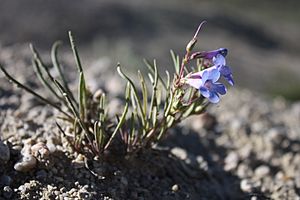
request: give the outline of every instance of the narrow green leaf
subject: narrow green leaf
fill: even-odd
[[[200,114],[205,111],[205,110],[210,103],[209,102],[205,102],[207,103],[200,105],[195,108],[194,113],[196,114]]]
[[[158,136],[157,135],[157,140],[160,140],[167,129],[172,127],[175,121],[175,117],[171,116],[167,116],[166,121],[166,123],[162,128]]]
[[[63,98],[59,96],[57,92],[54,89],[48,82],[49,81],[44,78],[44,74],[46,74],[52,83],[54,84],[53,80],[54,80],[53,76],[50,74],[49,70],[43,62],[38,52],[31,43],[30,46],[29,44],[30,48],[33,54],[34,60],[32,63],[33,63],[33,67],[35,72],[39,79],[42,84],[59,100],[63,100]],[[43,72],[41,71],[42,69],[43,71]]]
[[[79,72],[83,72],[83,71],[80,59],[77,48],[75,44],[75,41],[71,31],[69,31],[68,34],[69,34],[69,38],[70,42],[74,57],[76,62],[76,66],[77,66]]]
[[[111,143],[112,141],[115,137],[118,131],[124,123],[126,118],[127,113],[129,105],[131,89],[130,84],[127,84],[126,91],[126,103],[121,117],[115,129],[105,146],[104,149],[107,149]],[[128,82],[130,83],[129,80]]]
[[[105,95],[106,94],[102,93],[99,100],[99,110],[100,108],[99,117],[99,121],[102,123],[104,123],[106,115],[105,108]]]
[[[171,109],[173,105],[174,95],[172,91],[169,92],[170,97],[168,98],[169,100],[170,101],[166,102],[167,107],[166,108],[164,111],[164,116],[167,117],[168,116]]]
[[[100,151],[100,144],[101,146],[99,135],[100,137],[99,132],[99,130],[98,121],[95,121],[94,123],[93,132],[96,143],[96,146],[99,153]]]
[[[166,111],[167,107],[168,107],[170,102],[169,101],[172,91],[170,89],[170,75],[168,71],[166,71],[167,79],[167,84],[166,93],[165,102],[163,110]]]
[[[32,61],[32,65],[35,73],[38,78],[42,84],[43,84],[45,88],[49,90],[58,100],[62,100],[62,99],[52,87],[49,83],[44,77],[42,73],[38,63],[37,60],[33,59]]]
[[[137,106],[136,99],[134,95],[134,92],[131,92],[131,96],[130,94],[131,98],[130,98],[132,106],[132,107],[134,111],[139,112],[137,110]]]
[[[185,118],[189,116],[194,112],[195,104],[196,103],[191,103],[193,104],[189,105],[187,110],[182,114],[182,118]]]
[[[142,90],[143,100],[143,107],[144,113],[147,113],[147,108],[148,98],[147,89],[144,78],[140,71],[138,71],[138,75],[139,77]]]
[[[157,112],[157,106],[154,106],[152,110],[152,121],[153,127],[155,127],[157,122],[157,116],[158,112],[157,114],[158,110]]]
[[[78,106],[74,96],[69,87],[66,79],[63,72],[60,64],[58,60],[58,47],[63,43],[60,41],[56,41],[53,45],[51,51],[51,58],[53,66],[55,67],[58,72],[61,79],[63,83],[63,85],[68,94],[72,100],[75,105]]]
[[[153,85],[152,89],[152,93],[149,109],[149,114],[148,118],[151,119],[153,116],[153,110],[155,106],[156,108],[157,104],[157,89],[158,77],[158,73],[156,63],[154,59],[154,66],[153,64],[154,70],[154,80],[151,81],[153,81],[152,85]]]
[[[175,120],[175,117],[171,116],[168,116],[167,119],[167,126],[168,128],[172,127]]]
[[[130,121],[130,132],[127,143],[129,146],[131,145],[134,139],[135,133],[135,125],[136,127],[135,120],[135,115],[136,114],[132,113]]]
[[[138,96],[136,87],[134,85],[133,81],[127,76],[123,73],[121,69],[120,64],[118,64],[117,69],[118,72],[120,76],[124,79],[128,81],[131,86],[135,101],[137,102],[137,106],[139,110],[140,114],[140,117],[142,121],[142,125],[145,126],[145,118],[146,118],[145,114],[143,110],[142,104]]]
[[[86,86],[84,77],[83,72],[80,72],[79,77],[79,97],[78,95],[79,108],[80,118],[83,120],[85,120],[86,115],[87,97]]]
[[[152,66],[148,60],[144,59],[144,62],[148,68],[151,74],[155,76],[155,67],[157,66],[153,66],[156,65],[156,61],[154,59],[154,63]],[[161,76],[158,74],[158,79],[165,89],[167,88],[166,85],[166,84],[163,80]]]
[[[150,81],[153,86],[154,83],[154,79],[151,73],[148,73],[148,76]]]
[[[170,75],[168,71],[166,69],[165,73],[166,71],[167,79],[167,84],[166,87],[167,85],[166,90],[169,91],[170,87]]]
[[[80,117],[80,113],[76,110],[76,108],[70,98],[61,84],[56,80],[54,80],[54,81],[60,90],[61,94],[65,97],[70,109],[73,113],[74,117],[78,120],[78,122],[84,133],[90,144],[94,144],[93,143],[89,135],[89,131],[84,122]],[[95,151],[93,148],[92,150]],[[97,152],[93,152],[95,153]]]
[[[179,56],[175,54],[173,50],[170,50],[171,55],[173,62],[176,74],[179,74],[180,68],[179,60]]]
[[[162,98],[162,90],[161,85],[158,85],[157,88],[156,100],[157,102],[157,106],[159,109],[161,104]]]

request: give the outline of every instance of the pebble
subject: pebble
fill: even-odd
[[[237,172],[236,172],[239,177],[242,178],[249,177],[253,174],[251,172],[253,171],[249,168],[250,167],[244,164],[240,164],[237,169]]]
[[[183,160],[187,159],[188,156],[187,151],[179,147],[175,147],[171,149],[171,153],[180,159]]]
[[[283,130],[281,130],[278,128],[271,128],[266,134],[267,139],[275,143],[276,144],[280,143],[284,136],[283,132],[282,134]]]
[[[10,186],[5,186],[3,189],[3,196],[8,199],[10,199],[12,197],[13,193],[13,191]]]
[[[260,166],[255,169],[255,176],[258,178],[262,178],[268,175],[270,171],[270,168],[269,167],[265,165],[262,165]]]
[[[199,155],[199,156],[196,157],[196,162],[197,160],[198,166],[199,168],[205,171],[209,171],[207,170],[209,169],[207,161],[205,161],[203,157]]]
[[[79,155],[74,159],[76,160],[72,160],[72,162],[73,166],[77,169],[82,168],[85,166],[85,156],[81,154],[77,154]]]
[[[237,167],[239,159],[238,154],[235,152],[231,152],[226,156],[225,161],[225,165],[224,167],[225,171],[229,171],[235,169]]]
[[[253,182],[247,179],[243,179],[240,183],[240,187],[242,191],[246,192],[250,192],[254,189],[254,185]]]
[[[10,151],[8,147],[4,142],[0,140],[0,165],[7,162],[10,158]]]
[[[41,142],[38,142],[38,143],[32,146],[31,146],[30,150],[31,148],[31,153],[34,157],[39,158],[40,158],[44,159],[49,157],[50,152],[48,148],[45,143]]]
[[[53,139],[52,138],[48,138],[47,141],[47,143],[46,143],[48,150],[49,148],[50,153],[54,153],[57,149],[55,144],[54,143]]]
[[[173,192],[177,192],[179,189],[179,188],[178,184],[176,184],[172,186],[172,190]]]
[[[19,162],[18,162],[14,165],[14,169],[17,171],[24,172],[30,171],[32,169],[36,167],[37,163],[37,161],[35,157],[31,155],[24,155]]]

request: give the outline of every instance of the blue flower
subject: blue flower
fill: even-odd
[[[229,84],[233,86],[234,84],[233,76],[231,70],[229,66],[226,66],[226,62],[225,57],[221,54],[217,54],[217,55],[213,57],[212,61],[213,61],[214,66],[211,67],[218,69],[222,76],[227,80]]]
[[[186,78],[186,83],[193,87],[194,87],[200,91],[201,95],[202,95],[207,98],[210,102],[214,103],[218,103],[220,99],[219,95],[223,95],[226,94],[227,90],[225,86],[221,83],[217,82],[219,79],[221,74],[220,73],[218,69],[214,68],[211,68],[189,75],[187,79]]]
[[[200,58],[202,58],[208,60],[213,64],[212,68],[214,68],[218,69],[222,76],[227,80],[230,85],[234,85],[233,75],[229,66],[226,66],[226,62],[225,57],[227,56],[228,52],[229,51],[225,48],[218,48],[220,49],[209,51],[197,52],[191,55],[191,59]]]

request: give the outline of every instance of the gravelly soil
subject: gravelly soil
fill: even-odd
[[[131,157],[100,160],[86,162],[83,156],[74,152],[56,128],[54,114],[50,108],[41,104],[29,95],[14,88],[0,74],[0,106],[1,110],[0,119],[1,128],[0,155],[0,199],[300,199],[300,158],[299,154],[300,146],[300,103],[291,104],[282,99],[268,99],[248,91],[238,90],[230,90],[228,95],[223,98],[219,105],[209,108],[208,113],[203,115],[194,117],[184,122],[178,127],[172,130],[167,138],[156,148]],[[39,88],[33,80],[31,69],[25,66],[29,64],[30,58],[23,46],[2,48],[0,58],[19,79],[35,88]],[[113,76],[112,72],[108,71],[109,67],[101,67],[103,62],[98,61],[90,64],[89,71],[101,70],[109,75],[101,77],[105,79],[95,84],[91,78],[92,87],[102,87],[105,91],[114,86],[103,84]],[[14,166],[29,148],[35,161],[27,170],[28,164],[24,167],[26,172],[15,171]],[[43,144],[44,152],[35,156],[32,146]],[[66,65],[72,62],[67,59]],[[122,83],[115,87],[122,87]]]

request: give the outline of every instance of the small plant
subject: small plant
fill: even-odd
[[[58,79],[53,77],[41,59],[38,52],[30,45],[33,55],[32,61],[34,70],[41,83],[51,92],[57,101],[50,100],[35,92],[15,79],[1,66],[0,67],[3,72],[9,80],[60,112],[62,115],[58,117],[69,124],[71,135],[66,133],[63,127],[57,123],[58,127],[77,151],[94,156],[101,156],[105,151],[115,149],[121,150],[126,153],[135,152],[145,148],[148,148],[159,141],[166,135],[168,130],[189,116],[203,113],[209,103],[218,103],[220,99],[220,95],[224,95],[227,91],[225,86],[217,81],[222,77],[232,85],[234,84],[232,74],[230,68],[226,66],[225,59],[227,53],[227,49],[223,48],[211,51],[191,52],[197,42],[197,36],[204,22],[202,22],[199,26],[194,36],[187,46],[184,58],[182,59],[171,50],[171,54],[175,69],[175,74],[171,77],[168,71],[166,71],[166,79],[159,74],[155,59],[154,62],[144,61],[149,70],[147,81],[140,71],[138,71],[138,77],[140,84],[140,88],[138,88],[132,79],[124,73],[120,63],[117,67],[117,70],[120,75],[127,83],[125,91],[125,97],[124,108],[122,114],[114,119],[108,117],[106,99],[106,94],[102,93],[92,94],[86,86],[86,82],[78,52],[71,32],[69,32],[69,38],[76,63],[79,77],[78,90],[77,98],[70,88],[67,82],[60,64],[57,58],[57,51],[60,43],[55,43],[52,48],[51,55],[52,62],[59,75]],[[195,60],[196,67],[187,67]]]

